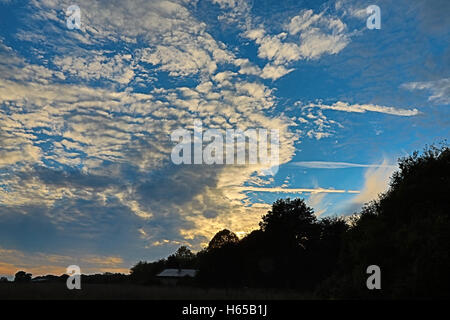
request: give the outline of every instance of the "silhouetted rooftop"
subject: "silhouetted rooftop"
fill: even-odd
[[[157,277],[184,277],[186,276],[191,277],[195,277],[197,270],[193,269],[166,269],[161,272],[162,273],[157,274]]]

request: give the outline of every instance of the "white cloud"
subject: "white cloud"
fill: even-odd
[[[124,85],[128,84],[134,76],[134,72],[133,67],[130,62],[132,56],[118,54],[111,58],[106,56],[107,52],[93,50],[88,57],[80,56],[72,56],[56,57],[53,62],[62,72],[87,80],[98,80],[102,78],[114,81]]]
[[[261,75],[262,78],[276,80],[293,71],[295,69],[287,69],[283,66],[275,66],[268,64],[263,68]]]
[[[313,108],[301,108],[301,117],[296,117],[296,121],[301,125],[302,131],[301,133],[304,134],[311,139],[313,138],[318,140],[332,136],[334,132],[333,126],[344,127],[339,123],[326,117],[323,113],[321,109],[314,110]],[[299,101],[293,105],[300,105]]]
[[[412,91],[415,90],[426,90],[432,93],[427,100],[437,103],[446,104],[450,104],[450,78],[446,78],[438,80],[434,81],[422,82],[411,82],[403,84],[401,87]]]
[[[312,10],[304,10],[296,16],[292,18],[286,28],[290,34],[295,35],[300,34],[300,43],[299,51],[302,57],[310,59],[317,58],[324,54],[334,54],[338,53],[346,47],[349,42],[349,36],[345,33],[346,29],[346,25],[338,18],[330,16],[327,16],[322,12],[318,14],[314,14]]]
[[[328,132],[318,131],[310,130],[307,132],[307,136],[310,138],[315,138],[316,140],[320,140],[324,138],[326,138],[332,136],[332,133]]]
[[[212,0],[212,2],[219,5],[222,10],[223,8],[223,12],[219,17],[218,15],[218,20],[229,24],[234,24],[242,28],[249,24],[251,19],[250,15],[251,9],[252,0]]]
[[[414,116],[420,113],[416,108],[412,109],[404,109],[392,107],[382,106],[370,104],[354,104],[352,105],[346,102],[338,101],[331,105],[320,104],[314,103],[310,103],[304,107],[311,108],[315,108],[332,110],[339,111],[349,112],[364,113],[368,111],[382,113],[399,116]]]
[[[308,31],[301,34],[300,38],[301,44],[299,49],[302,56],[309,59],[314,59],[318,58],[324,54],[336,54],[343,50],[347,45],[349,41],[348,37],[344,34],[339,33],[337,34],[327,34],[317,29],[313,29]]]
[[[260,58],[267,59],[271,61],[276,64],[283,64],[302,59],[301,58],[301,53],[299,45],[295,43],[287,42],[283,42],[283,40],[286,36],[285,32],[277,35],[273,36],[268,35],[261,38],[256,38],[255,41],[259,46],[258,51],[258,55]],[[254,34],[251,31],[250,34]]]
[[[335,2],[335,9],[341,12],[343,16],[348,16],[363,20],[363,19],[367,19],[368,15],[366,9],[367,5],[364,6],[364,4],[360,5],[351,1],[345,0],[339,0]]]
[[[240,67],[239,72],[239,74],[253,75],[258,76],[260,75],[262,71],[261,70],[259,67],[253,64],[247,59],[236,59],[234,63],[235,65]]]
[[[247,38],[253,40],[259,45],[258,54],[260,58],[267,59],[273,63],[279,65],[288,63],[304,59],[316,59],[325,54],[337,54],[346,47],[350,40],[346,32],[346,25],[337,17],[328,16],[323,12],[316,14],[311,10],[302,10],[299,14],[291,18],[289,22],[283,28],[288,32],[283,32],[276,35],[268,35],[266,31],[260,27],[246,30],[243,35]],[[296,37],[298,41],[293,41]]]

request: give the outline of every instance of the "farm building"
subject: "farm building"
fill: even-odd
[[[192,281],[195,277],[198,271],[199,270],[191,269],[165,269],[160,273],[155,276],[160,280],[161,284],[167,285],[174,286],[178,284],[187,284]]]

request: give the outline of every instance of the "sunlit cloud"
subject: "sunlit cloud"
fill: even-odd
[[[368,168],[364,175],[364,184],[361,190],[361,192],[352,199],[349,202],[346,209],[350,213],[355,212],[361,208],[365,204],[378,199],[380,195],[387,191],[389,186],[390,178],[398,166],[390,165],[386,158],[380,165]]]
[[[0,247],[0,274],[5,275],[13,275],[18,271],[22,270],[31,273],[35,276],[51,274],[58,275],[66,274],[66,269],[69,265],[78,264],[85,274],[96,272],[117,272],[128,273],[128,266],[123,263],[123,258],[115,256],[97,256],[93,255],[79,256],[73,256],[53,254],[43,253],[28,253],[18,250],[5,249]]]

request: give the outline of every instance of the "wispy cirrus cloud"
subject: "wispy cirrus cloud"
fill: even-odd
[[[239,187],[238,189],[243,191],[252,192],[262,192],[285,193],[313,193],[311,194],[320,193],[359,193],[359,191],[357,190],[330,189],[320,188],[288,188],[272,187],[268,188],[258,187]]]
[[[333,169],[354,168],[394,168],[397,166],[385,164],[363,164],[343,162],[320,161],[298,161],[296,162],[292,162],[288,164],[292,165],[305,168],[320,169]]]
[[[432,94],[428,97],[428,100],[435,103],[444,104],[450,104],[450,78],[445,78],[438,80],[433,81],[415,82],[411,82],[402,84],[402,88],[412,91],[417,90],[427,91]]]
[[[347,102],[338,101],[330,105],[319,103],[310,103],[304,106],[306,108],[317,108],[327,110],[331,110],[338,111],[359,113],[372,112],[382,113],[391,115],[400,116],[407,116],[405,117],[414,116],[421,114],[419,110],[415,108],[411,109],[405,109],[387,106],[383,106],[371,104],[351,104]]]

